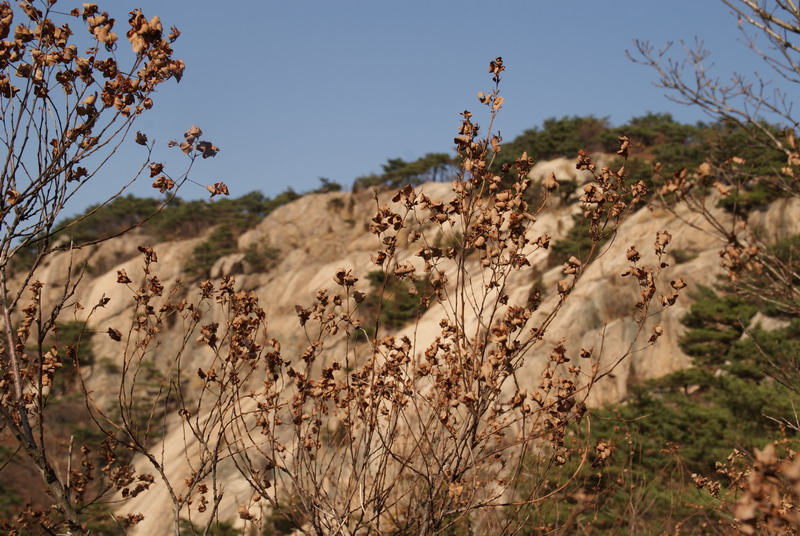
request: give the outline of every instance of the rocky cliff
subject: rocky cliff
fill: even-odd
[[[594,348],[602,364],[608,365],[627,355],[591,394],[591,403],[598,404],[622,400],[631,385],[685,367],[690,359],[679,350],[678,340],[683,330],[679,320],[691,304],[690,291],[700,285],[713,286],[721,274],[719,252],[723,244],[705,230],[704,219],[679,207],[676,213],[647,206],[631,215],[590,266],[545,335],[544,343],[534,347],[519,378],[535,387],[543,361],[553,345],[564,339],[570,356],[585,348]],[[391,202],[392,192],[375,199],[370,191],[353,194],[336,192],[306,196],[276,210],[258,225],[238,238],[239,251],[218,260],[211,271],[212,279],[233,276],[236,288],[255,291],[269,319],[269,336],[281,340],[285,355],[297,354],[308,341],[299,326],[295,305],[309,305],[318,289],[334,287],[333,274],[342,267],[361,279],[357,286],[365,291],[364,275],[376,268],[370,257],[380,245],[367,226],[378,206]],[[167,289],[179,284],[177,292],[189,296],[198,291],[189,283],[177,283],[187,277],[183,269],[200,239],[181,241],[133,235],[107,243],[93,253],[74,253],[72,263],[88,258],[91,265],[113,268],[85,275],[74,295],[83,308],[64,311],[70,318],[87,319],[95,332],[90,345],[101,362],[113,365],[126,350],[106,333],[109,328],[125,330],[131,326],[132,289],[116,282],[121,269],[136,281],[143,264],[137,249],[140,241],[149,241],[159,257],[154,271]],[[675,252],[661,276],[662,284],[683,277],[689,286],[675,306],[660,313],[660,305],[653,305],[654,318],[663,328],[662,338],[654,345],[645,344],[649,333],[636,337],[637,324],[632,320],[639,289],[634,279],[620,277],[629,264],[624,253],[633,244],[643,255],[643,263],[654,264],[653,245],[657,232],[667,230],[674,236],[668,251]],[[563,266],[548,267],[546,252],[540,251],[529,256],[530,265],[514,275],[506,289],[510,303],[524,303],[534,282],[545,288],[543,311],[557,300],[556,285],[563,277]],[[146,519],[135,529],[137,534],[168,534],[169,526],[162,521],[172,513],[165,491],[156,484],[154,489],[124,504],[123,512],[142,512]],[[154,360],[166,369],[185,344],[189,345],[181,366],[191,371],[208,365],[209,350],[190,337],[187,344],[179,335],[180,323],[169,327],[176,335],[163,337]],[[752,215],[752,220],[776,235],[800,234],[800,199],[778,200],[766,211]],[[533,227],[536,235],[549,234],[554,242],[567,233],[579,208],[575,203],[557,203],[554,198]],[[178,480],[184,468],[180,461],[192,457],[192,444],[187,445],[176,416],[172,416],[161,446],[154,450],[163,452],[164,464]],[[238,506],[249,499],[249,486],[230,465],[221,468],[227,491],[219,508],[220,519],[235,519]],[[399,330],[412,336],[420,350],[439,332],[441,313],[431,306],[416,325]],[[61,292],[69,253],[52,257],[36,274],[53,296]],[[89,373],[89,386],[100,400],[113,397],[118,389],[114,365]],[[554,172],[562,179],[587,180],[575,174],[572,165],[551,161],[533,169],[535,180]],[[453,195],[450,184],[435,183],[417,188],[433,199],[447,200]],[[246,251],[278,251],[268,269],[258,269]],[[466,271],[474,278],[469,285],[481,286],[476,257]],[[412,249],[400,253],[399,261],[421,262]],[[434,241],[443,231],[431,226],[429,240]],[[93,308],[104,298],[110,299],[103,307]]]

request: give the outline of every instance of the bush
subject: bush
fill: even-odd
[[[556,482],[571,474],[580,475],[552,501],[531,511],[530,528],[564,527],[565,519],[574,514],[573,524],[583,527],[581,533],[598,534],[625,532],[669,532],[704,533],[705,528],[722,523],[726,515],[717,508],[719,499],[698,483],[713,480],[726,485],[733,483],[718,471],[720,461],[730,460],[733,447],[742,452],[763,448],[775,439],[795,438],[798,430],[787,430],[785,424],[793,422],[800,395],[794,388],[800,378],[797,355],[800,350],[800,322],[773,332],[754,330],[742,339],[743,328],[757,309],[740,299],[701,287],[689,312],[682,321],[689,329],[681,340],[681,347],[695,359],[692,367],[632,387],[626,401],[591,412],[591,427],[577,427],[571,430],[572,452],[588,452],[587,460],[575,455],[550,476]],[[769,371],[786,371],[780,378]],[[591,468],[580,469],[582,463],[591,464]]]
[[[185,267],[186,272],[197,278],[207,278],[213,265],[221,258],[225,256],[236,252],[238,247],[238,243],[233,231],[228,225],[220,225],[210,236],[207,240],[198,245],[194,248],[192,257]]]
[[[543,501],[549,491],[572,480],[553,481],[554,471],[522,475],[525,453],[537,453],[537,467],[556,468],[572,455],[569,430],[585,418],[587,390],[609,370],[564,365],[570,361],[563,343],[550,347],[545,372],[536,385],[522,385],[517,374],[532,347],[542,344],[547,330],[581,280],[582,272],[570,264],[545,312],[535,291],[516,302],[507,295],[509,279],[529,268],[529,257],[547,246],[546,239],[530,241],[539,210],[526,202],[532,159],[522,156],[498,174],[486,168],[498,148],[498,134],[480,135],[470,112],[463,112],[457,140],[459,163],[451,201],[432,200],[405,185],[366,222],[379,245],[371,258],[376,268],[363,282],[348,269],[335,270],[332,283],[297,308],[299,352],[272,337],[270,322],[255,293],[239,288],[231,277],[197,283],[194,293],[177,286],[167,290],[157,277],[153,248],[140,247],[144,265],[136,282],[121,272],[117,280],[130,295],[131,321],[120,349],[120,391],[111,409],[95,413],[97,427],[129,461],[136,453],[154,475],[139,473],[128,463],[98,465],[97,478],[121,488],[122,497],[143,493],[157,479],[170,496],[174,532],[195,530],[183,520],[188,512],[229,501],[218,465],[226,461],[252,488],[236,508],[251,530],[250,498],[301,523],[304,531],[322,534],[341,532],[452,533],[477,530],[508,532],[522,529],[524,518],[494,504],[504,501],[514,510]],[[639,196],[622,175],[611,172],[593,176],[606,192],[587,216],[591,250],[604,230],[615,230]],[[183,436],[187,452],[167,471],[161,465],[165,457],[154,441],[171,422],[170,414],[181,418],[171,431]],[[195,251],[202,271],[235,240],[235,224],[217,226],[212,238]],[[491,61],[493,92],[480,98],[493,119],[501,104],[498,86],[502,59]],[[643,296],[635,322],[643,329],[656,282],[636,275]],[[414,324],[429,307],[436,307],[435,333],[418,334]],[[368,326],[373,331],[367,344],[353,344],[352,334]],[[224,530],[226,521],[211,517],[202,530]],[[123,330],[108,329],[108,337],[121,343]],[[98,407],[92,393],[85,391],[86,407]],[[581,154],[581,166],[595,170],[588,156]],[[620,217],[609,218],[611,204],[620,209]],[[178,333],[165,328],[177,316]],[[31,319],[38,313],[35,305],[24,313]],[[437,247],[434,237],[448,237]]]
[[[366,279],[371,284],[371,291],[359,308],[362,316],[362,328],[370,338],[374,337],[377,328],[390,331],[394,331],[418,319],[427,308],[430,300],[431,288],[426,282],[415,278],[409,278],[401,279],[391,274],[387,274],[379,270],[367,273]],[[362,332],[357,331],[353,333],[357,336]]]
[[[613,229],[599,230],[599,236],[592,236],[592,230],[586,219],[580,215],[574,215],[573,220],[573,225],[564,237],[555,241],[550,245],[548,259],[548,266],[553,267],[567,262],[570,257],[575,257],[585,263],[596,257],[601,252],[603,247],[613,235]]]
[[[398,188],[405,185],[417,185],[430,181],[444,181],[451,180],[455,177],[457,170],[457,164],[453,157],[443,153],[430,153],[414,161],[407,162],[400,158],[390,159],[382,167],[384,172],[380,174],[373,174],[357,178],[352,186],[354,191],[373,187],[390,188]]]
[[[265,246],[253,243],[249,245],[245,251],[243,260],[250,265],[252,271],[260,273],[266,273],[276,266],[280,260],[281,251],[277,248]]]

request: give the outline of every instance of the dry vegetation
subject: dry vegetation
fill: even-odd
[[[116,54],[115,21],[91,3],[68,14],[55,10],[55,2],[24,4],[18,9],[0,5],[0,106],[7,157],[2,177],[4,235],[0,243],[0,313],[3,319],[1,402],[3,472],[37,477],[43,492],[26,503],[3,504],[3,527],[11,534],[116,534],[142,521],[140,514],[126,510],[126,501],[162,486],[169,493],[173,534],[475,534],[686,531],[792,533],[798,526],[795,424],[782,418],[783,437],[749,457],[737,450],[713,474],[688,468],[665,442],[656,447],[676,456],[678,471],[665,466],[647,474],[636,447],[648,439],[623,428],[639,419],[627,410],[659,403],[662,417],[681,404],[667,397],[629,402],[613,416],[587,408],[587,396],[636,348],[659,343],[658,312],[675,304],[686,282],[659,278],[670,261],[670,233],[659,231],[647,256],[630,246],[623,279],[640,290],[628,351],[600,361],[601,348],[584,348],[576,355],[555,344],[536,386],[518,380],[527,355],[548,340],[569,339],[572,334],[548,332],[587,268],[630,213],[650,201],[671,209],[684,202],[706,218],[721,238],[731,300],[726,310],[769,305],[780,315],[797,315],[795,242],[768,244],[749,226],[739,203],[767,181],[775,196],[796,196],[800,159],[792,130],[778,131],[755,116],[720,113],[711,99],[726,96],[682,85],[678,67],[663,67],[647,45],[640,45],[641,60],[660,70],[662,83],[727,120],[717,132],[744,132],[749,151],[779,150],[788,164],[765,175],[737,155],[677,169],[665,180],[664,164],[630,177],[637,138],[616,132],[616,161],[600,167],[581,149],[575,166],[594,178],[580,191],[579,255],[564,255],[563,274],[546,306],[534,292],[521,304],[508,297],[508,282],[530,266],[529,256],[550,246],[551,237],[537,231],[537,217],[560,186],[554,175],[533,186],[528,176],[534,161],[525,154],[509,156],[493,127],[504,102],[499,85],[505,66],[500,57],[490,62],[491,89],[478,95],[489,125],[483,130],[466,110],[455,138],[456,160],[427,155],[436,172],[453,172],[453,195],[447,202],[430,198],[412,186],[427,171],[403,162],[362,184],[400,186],[406,173],[412,177],[387,204],[377,202],[368,230],[377,238],[371,289],[345,268],[330,274],[334,285],[297,306],[298,329],[308,344],[297,356],[283,351],[254,292],[237,290],[231,277],[166,289],[158,277],[158,252],[143,244],[141,273],[117,272],[117,283],[130,289],[131,325],[108,328],[107,336],[119,344],[117,393],[92,393],[85,384],[93,361],[84,329],[106,301],[81,305],[75,293],[82,267],[67,265],[71,278],[56,302],[44,301],[35,268],[49,255],[95,245],[100,238],[65,242],[59,216],[64,203],[95,176],[129,132],[146,153],[133,179],[148,171],[155,189],[175,195],[198,156],[211,157],[219,150],[193,126],[178,146],[190,158],[186,173],[170,177],[151,157],[153,146],[132,124],[152,107],[153,89],[184,71],[169,45],[180,33],[173,28],[166,36],[158,18],[131,11],[127,35],[132,54]],[[693,309],[693,329],[730,328],[728,338],[702,333],[692,341],[725,346],[691,346],[699,379],[712,387],[718,350],[737,355],[735,320],[720,314],[712,298],[705,309]],[[647,525],[647,479],[667,479],[686,474],[707,500],[700,513],[676,508]],[[798,33],[799,11],[779,1],[771,12],[745,0],[734,3],[748,22],[781,45],[789,73],[799,74],[787,34]],[[754,364],[769,390],[780,384],[794,397],[798,379],[765,344]],[[240,505],[236,528],[217,514],[231,471],[248,482],[251,499]],[[391,313],[398,310],[414,319],[427,310],[440,315],[439,332],[430,340],[418,338],[413,326],[398,335]],[[731,224],[708,209],[714,191],[731,200]],[[81,56],[67,22],[88,29],[94,45]],[[198,370],[184,366],[199,337],[208,359]],[[165,430],[181,430],[182,452],[164,452]],[[78,327],[63,321],[88,308],[88,320]],[[758,373],[740,368],[724,371],[729,377],[751,378]],[[137,220],[101,238],[107,240],[143,223]],[[166,352],[163,337],[180,340],[177,351]],[[207,187],[212,196],[229,193],[223,183]],[[153,205],[144,220],[169,209]],[[673,381],[688,392],[693,379]],[[66,225],[80,226],[92,212]],[[686,481],[675,496],[685,500]]]

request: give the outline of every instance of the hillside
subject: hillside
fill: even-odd
[[[692,361],[677,344],[685,329],[680,320],[689,310],[692,293],[702,286],[713,287],[721,274],[719,258],[720,243],[704,230],[705,220],[679,206],[676,213],[646,205],[633,213],[590,265],[540,343],[530,349],[516,378],[534,387],[553,347],[564,339],[568,355],[577,355],[582,348],[593,348],[601,368],[630,353],[592,391],[588,402],[595,407],[623,400],[634,386],[683,368]],[[354,193],[332,192],[307,195],[276,208],[254,227],[238,236],[235,251],[216,259],[209,273],[216,286],[224,275],[234,278],[234,290],[254,291],[267,315],[269,330],[265,337],[281,340],[283,356],[299,356],[312,338],[298,326],[297,306],[309,306],[320,289],[335,290],[334,273],[343,268],[359,279],[355,288],[369,295],[368,274],[377,268],[370,258],[381,245],[368,228],[377,206],[392,205],[390,190],[375,199],[370,191]],[[158,241],[152,236],[132,235],[103,244],[95,253],[78,252],[70,262],[77,267],[84,257],[93,265],[109,267],[102,272],[84,276],[74,295],[84,308],[62,313],[65,320],[87,321],[96,370],[87,375],[87,386],[100,406],[114,398],[121,378],[123,346],[108,335],[109,328],[124,332],[131,323],[131,296],[143,269],[138,240],[147,240],[159,259],[150,267],[166,290],[178,285],[174,299],[196,295],[187,266],[197,246],[214,233],[213,228],[204,235],[184,240]],[[640,290],[634,279],[620,277],[628,265],[625,252],[633,245],[642,253],[644,263],[654,263],[653,242],[657,232],[667,230],[674,236],[662,281],[685,279],[689,286],[675,306],[657,314],[649,323],[660,322],[664,333],[656,345],[646,345],[649,330],[637,338],[633,312]],[[173,359],[186,347],[180,366],[188,371],[209,369],[214,352],[197,340],[200,330],[183,337],[181,322],[166,327],[152,361],[162,378],[174,373]],[[559,299],[555,289],[565,268],[548,262],[548,252],[540,250],[528,257],[530,265],[511,276],[505,290],[510,303],[525,303],[535,285],[543,291],[543,312]],[[167,413],[161,446],[154,446],[171,476],[179,481],[197,448],[176,415]],[[145,514],[135,534],[168,534],[171,529],[158,521],[168,517],[172,508],[164,489],[155,484],[153,489],[125,503],[121,511]],[[751,220],[786,237],[800,233],[800,199],[783,199],[752,215]],[[554,245],[568,236],[578,204],[552,198],[533,228],[537,235],[548,234]],[[217,469],[226,490],[218,509],[219,519],[236,519],[239,506],[248,502],[253,491],[227,461]],[[415,351],[421,354],[439,332],[442,312],[433,305],[418,320],[392,330],[411,339]],[[54,254],[35,274],[45,285],[45,297],[59,294],[69,253]],[[530,175],[537,182],[554,171],[561,182],[584,181],[564,159],[538,163]],[[454,195],[449,183],[424,183],[415,189],[435,200],[447,201]],[[440,244],[458,243],[457,231],[428,224],[427,241]],[[466,272],[474,278],[468,286],[478,289],[483,286],[477,256],[469,257]],[[399,251],[396,262],[420,264],[416,249],[410,247]],[[325,348],[328,356],[343,350],[349,339],[341,339]],[[190,393],[203,383],[190,373],[184,387]],[[131,285],[117,284],[120,270],[135,281]],[[205,317],[203,323],[224,320],[218,317]],[[101,308],[91,306],[108,299]],[[165,299],[152,303],[157,309]],[[269,252],[265,260],[258,253]]]

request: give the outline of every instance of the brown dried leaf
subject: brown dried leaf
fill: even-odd
[[[9,189],[6,193],[6,202],[8,206],[14,206],[19,200],[21,195],[19,191],[14,189]]]
[[[82,5],[83,9],[82,14],[83,19],[85,20],[98,12],[98,8],[97,4],[93,3],[83,3]]]
[[[407,275],[415,273],[415,267],[410,262],[406,261],[406,262],[402,264],[395,267],[394,271],[394,275],[398,277],[403,277]]]
[[[558,282],[557,287],[558,292],[560,295],[564,295],[568,293],[570,289],[570,284],[568,280],[562,280]]]
[[[132,281],[129,277],[124,269],[121,269],[117,271],[117,283],[124,284],[128,284],[132,282]]]
[[[554,172],[549,174],[542,182],[542,186],[549,191],[553,191],[559,188],[559,184]]]
[[[155,177],[161,173],[162,173],[164,167],[163,163],[150,162],[152,163],[149,166],[150,172],[150,176],[151,178]]]
[[[115,341],[119,342],[122,339],[122,335],[120,331],[113,328],[109,327],[107,332],[110,338]]]
[[[462,484],[455,482],[451,482],[448,487],[448,495],[452,498],[457,498],[461,496],[463,492],[464,487]]]
[[[711,164],[707,162],[702,162],[698,168],[697,173],[700,178],[705,178],[711,175],[713,170]]]
[[[622,136],[618,138],[620,144],[620,148],[618,149],[616,153],[624,158],[628,157],[628,153],[631,144],[630,139],[626,136]]]
[[[648,339],[648,342],[652,343],[656,341],[663,333],[663,329],[660,324],[657,324],[652,327],[653,331],[653,335]]]
[[[731,187],[720,182],[720,181],[716,181],[712,184],[722,196],[725,197],[729,196],[731,193]]]
[[[202,136],[202,130],[198,127],[196,125],[192,125],[184,134],[186,140],[189,144],[193,144],[195,140]]]
[[[679,290],[685,288],[687,285],[683,277],[682,277],[675,281],[671,281],[670,284],[674,289]]]
[[[196,147],[196,151],[201,153],[202,158],[206,159],[207,158],[214,157],[220,150],[218,147],[207,141],[200,141]]]
[[[221,182],[217,182],[212,185],[206,186],[206,188],[211,194],[212,198],[217,195],[224,195],[228,196],[229,192],[228,188],[225,184]]]
[[[496,153],[500,153],[502,148],[500,142],[501,144],[502,138],[499,136],[493,136],[490,141],[491,147],[493,152]]]
[[[173,189],[175,185],[174,181],[170,179],[165,176],[160,176],[152,185],[153,188],[157,188],[162,194],[168,191]]]

